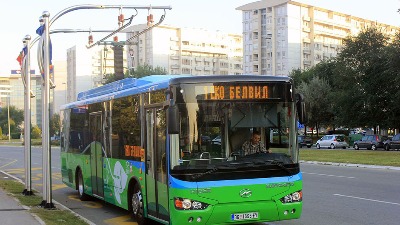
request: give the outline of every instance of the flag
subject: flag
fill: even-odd
[[[21,67],[22,67],[23,53],[23,52],[22,50],[16,59]]]
[[[52,43],[49,37],[49,64],[52,65]],[[40,26],[39,27],[36,31],[36,33],[40,36],[42,36],[44,32],[45,28],[45,25],[44,24]]]
[[[36,30],[36,32],[39,36],[43,36],[42,35],[44,32],[45,27],[46,26],[42,25]]]

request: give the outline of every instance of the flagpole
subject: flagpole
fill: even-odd
[[[30,35],[26,35],[23,40],[23,42],[25,45],[24,49],[26,49],[22,66],[21,74],[25,77],[21,78],[25,80],[24,117],[24,132],[25,166],[25,188],[22,194],[26,196],[34,195],[33,194],[31,183],[31,137],[30,133],[31,129],[31,100],[30,102],[31,94],[30,61],[30,43],[31,37]],[[22,70],[24,71],[23,74]]]

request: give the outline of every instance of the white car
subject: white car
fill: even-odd
[[[345,140],[345,136],[341,134],[333,134],[331,135],[326,135],[317,141],[316,145],[317,149],[324,148],[331,148],[329,149],[341,148],[345,149],[349,147],[349,145]]]
[[[218,136],[216,137],[213,139],[212,139],[211,143],[215,145],[221,145],[221,138],[222,137]]]

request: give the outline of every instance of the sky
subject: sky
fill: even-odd
[[[242,22],[241,11],[236,10],[237,7],[256,1],[248,0],[102,0],[70,0],[66,1],[56,0],[12,0],[2,4],[0,11],[1,42],[0,65],[0,75],[9,75],[11,70],[19,69],[19,65],[16,59],[23,46],[22,39],[27,35],[31,35],[32,39],[37,37],[35,32],[39,25],[39,18],[45,10],[50,12],[50,18],[63,10],[72,6],[87,4],[100,5],[157,6],[171,6],[172,10],[167,10],[163,24],[172,26],[202,28],[212,31],[218,30],[227,33],[242,34]],[[396,26],[400,26],[400,15],[397,11],[400,7],[400,0],[369,1],[363,0],[297,0],[304,3],[312,5]],[[117,19],[120,10],[114,9],[104,9],[102,10],[77,10],[64,15],[54,22],[50,29],[73,29],[112,30],[118,28]],[[54,34],[51,36],[53,47],[53,60],[66,60],[66,49],[78,44],[82,45],[87,43],[88,34]],[[147,10],[138,10],[138,14],[131,23],[138,24],[146,23]],[[31,56],[32,60],[31,69],[37,69],[36,56],[37,44],[31,48]],[[159,10],[153,10],[154,20],[158,21],[163,12]],[[127,19],[135,11],[122,8],[122,12]],[[102,38],[108,34],[94,33],[94,42]],[[119,40],[124,40],[124,35],[119,35]]]

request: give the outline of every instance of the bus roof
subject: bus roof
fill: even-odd
[[[127,78],[107,84],[103,86],[91,89],[87,91],[81,92],[78,94],[77,101],[61,106],[61,109],[72,108],[84,105],[111,100],[117,98],[140,93],[150,90],[159,90],[167,87],[172,84],[187,83],[199,83],[228,82],[254,82],[261,81],[284,82],[290,82],[291,78],[284,76],[249,75],[196,75],[198,76],[190,75],[151,75],[140,78]]]

